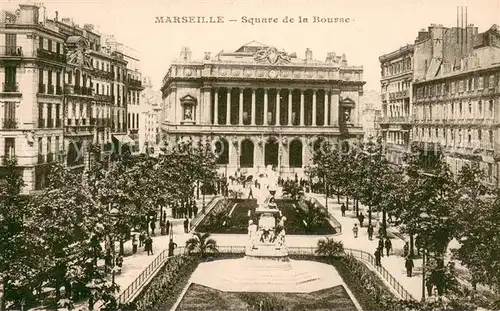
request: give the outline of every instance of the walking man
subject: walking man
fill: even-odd
[[[166,234],[169,235],[170,231],[170,222],[168,219],[166,222]]]
[[[409,253],[409,246],[408,242],[406,242],[403,249],[403,257],[407,257]]]
[[[383,257],[384,241],[382,238],[380,238],[378,244],[378,249],[380,249],[381,257]]]
[[[170,239],[169,243],[168,256],[170,257],[174,255],[174,250],[177,246],[177,244],[173,242],[173,239]]]
[[[344,203],[342,203],[341,208],[342,217],[345,217],[346,207]]]
[[[412,259],[408,256],[407,255],[405,262],[405,267],[407,271],[407,277],[412,277],[412,270],[414,266],[414,263]]]
[[[137,252],[138,244],[137,239],[135,233],[132,237],[132,242],[133,254],[136,254]]]
[[[375,256],[375,265],[377,266],[381,266],[381,252],[380,248],[377,248],[374,254]]]
[[[360,223],[360,227],[363,227],[363,224],[365,217],[361,211],[358,217],[359,223]]]
[[[358,232],[359,228],[358,228],[357,224],[354,224],[354,226],[352,230],[353,230],[354,237],[357,238],[358,236]]]
[[[153,241],[151,237],[151,236],[148,235],[146,238],[145,243],[145,248],[149,257],[150,254],[153,255],[153,250],[152,245]]]
[[[189,232],[189,221],[187,217],[184,221],[184,232],[187,233]]]
[[[390,239],[388,238],[386,238],[385,243],[385,245],[387,257],[389,257],[390,252],[392,251],[392,243]]]
[[[370,224],[367,229],[368,236],[369,240],[372,240],[373,238],[374,228],[372,224]]]
[[[252,198],[253,199],[254,198],[253,195],[252,187],[250,185],[249,190],[249,192],[248,199]]]

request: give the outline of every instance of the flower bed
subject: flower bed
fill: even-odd
[[[201,222],[195,230],[199,232],[204,232],[230,234],[246,234],[248,230],[248,212],[254,210],[257,206],[256,200],[238,200],[228,199],[226,203],[222,203],[212,210]],[[303,202],[299,204],[292,200],[277,200],[278,207],[287,219],[285,225],[287,234],[292,235],[324,235],[335,234],[336,230],[329,223],[327,214],[323,215],[317,215],[304,212],[307,208]],[[314,223],[308,227],[304,225],[304,218]],[[252,218],[255,224],[257,222],[257,218]],[[233,209],[234,204],[238,205]]]
[[[178,307],[176,311],[201,310],[207,311],[230,310],[240,311],[278,310],[282,311],[295,310],[308,310],[353,311],[357,310],[355,306],[343,286],[338,286],[310,293],[272,293],[262,292],[258,293],[250,292],[226,292],[203,286],[196,284],[191,284]]]

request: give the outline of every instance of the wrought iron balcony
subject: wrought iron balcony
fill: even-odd
[[[114,73],[112,72],[107,71],[99,69],[94,68],[94,70],[93,71],[95,76],[101,78],[109,80],[114,80]]]
[[[66,85],[64,89],[66,95],[75,95],[92,96],[93,92],[92,88],[87,87],[75,86],[70,85]]]
[[[56,86],[56,95],[62,95],[63,93],[63,88],[60,86]]]
[[[18,125],[18,124],[17,120],[13,119],[4,119],[3,122],[3,129],[16,129]]]
[[[48,118],[47,121],[47,128],[53,128],[54,124],[54,120],[52,118]]]
[[[64,63],[66,63],[66,57],[64,54],[60,54],[53,52],[41,49],[37,49],[37,57],[43,59],[59,62]]]
[[[38,121],[38,128],[44,128],[46,127],[46,123],[44,118],[39,118]]]
[[[56,119],[55,122],[55,126],[58,128],[62,126],[62,120],[60,119]]]
[[[18,83],[7,83],[3,82],[2,85],[2,91],[5,92],[19,92],[19,88]]]
[[[0,56],[7,56],[18,57],[22,57],[23,55],[22,47],[18,46],[0,46]]]
[[[38,93],[40,93],[44,94],[46,92],[46,88],[45,84],[41,83],[39,83],[38,89]]]
[[[140,80],[132,79],[128,79],[128,83],[129,87],[138,88],[142,88],[142,82]]]
[[[96,93],[95,98],[97,101],[101,101],[112,102],[114,98],[114,96],[108,95],[97,94]]]
[[[55,90],[55,89],[54,85],[49,84],[47,89],[47,93],[53,95]]]

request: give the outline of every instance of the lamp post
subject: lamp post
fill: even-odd
[[[425,244],[422,248],[422,292],[422,296],[421,300],[424,301],[425,301],[425,278],[426,270],[425,266],[426,254],[426,249]],[[421,224],[425,224],[425,222],[429,217],[429,216],[426,212],[422,212],[420,215],[420,219],[422,220]]]
[[[116,261],[115,246],[115,242],[114,235],[113,233],[111,241],[112,253],[112,283],[114,286],[115,282],[115,267]],[[114,229],[116,229],[117,222],[119,215],[119,211],[116,207],[112,207],[109,213],[112,220],[113,228]],[[111,208],[111,203],[110,202],[110,206]]]

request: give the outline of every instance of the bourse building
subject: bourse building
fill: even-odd
[[[254,41],[242,46],[233,52],[221,52],[213,58],[207,51],[203,60],[191,60],[191,50],[183,47],[179,59],[174,61],[163,80],[162,91],[163,108],[162,115],[162,136],[169,146],[181,140],[188,141],[210,141],[216,153],[220,173],[227,176],[238,171],[247,174],[259,174],[269,165],[273,165],[283,178],[298,176],[302,177],[307,167],[313,164],[314,153],[320,150],[323,142],[335,143],[340,139],[360,139],[363,134],[360,119],[364,81],[362,67],[348,66],[345,55],[338,56],[334,53],[328,53],[325,62],[313,59],[311,50],[306,50],[304,59],[298,59],[295,53],[289,54],[281,50]]]

